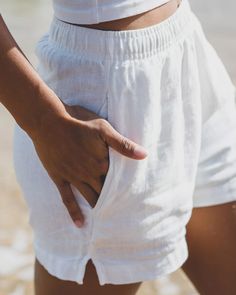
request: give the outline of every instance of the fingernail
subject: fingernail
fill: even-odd
[[[141,146],[135,146],[134,153],[136,156],[140,157],[147,156],[147,151]]]
[[[76,220],[75,223],[77,227],[81,228],[83,225],[82,221],[80,220]]]

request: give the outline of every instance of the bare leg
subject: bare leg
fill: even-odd
[[[119,285],[107,284],[103,286],[99,286],[96,270],[93,264],[90,259],[87,265],[84,280],[84,284],[80,285],[75,282],[69,281],[61,280],[49,274],[45,268],[41,265],[37,259],[35,261],[35,275],[34,279],[35,287],[35,295],[89,295],[93,294],[100,295],[135,295],[139,288],[142,282],[135,283],[131,284]]]
[[[201,295],[236,295],[236,202],[232,202],[215,206],[197,208],[193,209],[193,213],[187,228],[187,240],[189,248],[189,257],[186,263],[184,264],[183,269],[196,287]]]

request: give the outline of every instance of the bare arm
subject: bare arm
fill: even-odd
[[[108,146],[109,145],[125,156],[135,159],[142,159],[146,157],[146,153],[143,148],[118,133],[105,119],[101,118],[94,113],[82,107],[78,106],[71,107],[64,104],[50,88],[44,83],[22,52],[9,31],[1,16],[0,17],[0,101],[12,115],[21,128],[25,130],[32,140],[37,153],[42,163],[53,181],[56,185],[64,203],[72,219],[77,226],[82,226],[77,222],[80,221],[83,225],[84,217],[72,191],[70,184],[72,184],[83,194],[92,206],[96,203],[103,185],[101,179],[104,179],[108,170],[109,163]]]
[[[50,118],[60,116],[66,116],[67,114],[62,103],[51,89],[44,83],[27,59],[11,35],[0,14],[0,101],[8,110],[13,116],[19,125],[29,134],[33,136],[35,130],[39,128],[44,117],[50,114]]]

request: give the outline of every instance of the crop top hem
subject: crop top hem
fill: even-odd
[[[164,4],[170,0],[151,0],[149,1],[143,1],[136,4],[132,4],[132,1],[123,2],[115,4],[111,7],[110,5],[106,6],[94,6],[89,10],[84,10],[72,9],[68,6],[61,5],[56,1],[53,2],[54,12],[55,17],[63,21],[64,21],[76,24],[92,24],[119,19],[139,14],[144,12],[155,8]]]

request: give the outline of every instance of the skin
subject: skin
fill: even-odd
[[[73,221],[79,226],[78,220],[83,223],[83,214],[75,200],[69,185],[71,183],[75,185],[87,199],[91,206],[95,205],[103,184],[109,166],[108,145],[112,147],[122,154],[135,160],[141,160],[147,156],[146,152],[140,146],[121,135],[106,121],[90,111],[79,106],[71,107],[64,104],[57,96],[39,77],[10,34],[1,16],[0,19],[0,101],[13,116],[17,122],[27,133],[31,138],[41,161],[60,192],[63,201]],[[221,205],[194,209],[187,228],[187,238],[189,246],[190,255],[183,268],[201,294],[214,295],[221,294],[230,295],[236,294],[236,289],[234,285],[234,277],[236,265],[234,254],[236,247],[236,231],[235,202]],[[132,284],[118,285],[107,284],[103,286],[99,285],[95,268],[90,259],[87,265],[83,285],[79,285],[75,282],[61,280],[51,275],[36,259],[35,264],[35,295],[86,294],[114,294],[131,295],[136,294],[142,282]],[[142,28],[161,22],[175,11],[180,1],[173,0],[166,4],[144,13],[126,18],[98,24],[86,25],[85,26],[103,30],[128,30]],[[83,167],[75,164],[75,163],[84,163]],[[67,146],[62,147],[65,141]],[[62,158],[64,163],[61,167]]]
[[[34,279],[35,291],[35,295],[66,295],[64,294],[73,295],[89,295],[93,294],[104,295],[135,295],[140,286],[142,282],[132,284],[114,285],[110,284],[106,284],[102,286],[99,285],[96,271],[94,266],[90,259],[87,264],[84,279],[83,285],[80,285],[75,282],[63,280],[61,280],[49,274],[36,258],[35,265],[35,274]]]
[[[109,122],[86,109],[79,106],[71,107],[65,105],[49,87],[45,84],[25,57],[8,30],[1,16],[0,17],[0,101],[12,115],[18,124],[30,137],[35,147],[36,151],[46,170],[60,192],[62,200],[75,224],[79,226],[79,220],[83,226],[84,218],[83,213],[77,203],[70,186],[70,183],[77,187],[88,201],[93,206],[99,196],[109,164],[108,153],[108,146],[110,146],[122,154],[135,160],[141,160],[147,156],[147,154],[144,148],[121,135],[111,126]]]
[[[187,239],[189,250],[189,258],[183,266],[183,269],[195,286],[201,295],[236,295],[236,289],[235,277],[236,273],[236,260],[235,256],[236,244],[236,201],[214,206],[198,208],[194,209],[189,223],[187,227]]]
[[[87,25],[79,24],[79,26],[81,26],[102,30],[126,30],[139,29],[144,28],[148,26],[154,25],[161,22],[167,18],[176,11],[177,8],[180,4],[181,0],[171,0],[165,4],[153,9],[140,14],[135,15],[125,18],[104,22],[96,24],[91,24]]]
[[[235,257],[236,241],[236,201],[209,207],[194,208],[189,222],[187,226],[187,240],[189,251],[189,256],[182,268],[197,290],[202,295],[236,295],[236,289],[235,279],[236,269],[236,261]],[[90,259],[86,269],[84,281],[85,285],[79,285],[74,282],[67,281],[63,281],[49,274],[41,264],[36,259],[35,264],[35,281],[36,295],[62,295],[66,293],[73,295],[82,295],[97,294],[101,295],[112,294],[118,295],[123,294],[135,294],[141,285],[141,283],[125,285],[109,285],[99,286],[95,269]]]
[[[111,126],[109,122],[86,109],[79,106],[72,107],[65,105],[49,87],[42,80],[22,52],[9,31],[1,15],[0,16],[0,101],[11,114],[22,129],[26,132],[33,142],[36,151],[43,165],[58,189],[63,202],[76,226],[82,227],[84,222],[84,216],[77,202],[70,186],[71,183],[78,189],[93,207],[98,199],[109,165],[108,150],[108,146],[110,146],[123,155],[135,160],[142,160],[148,155],[143,147],[120,134]],[[42,291],[43,295],[48,292],[46,281]]]

